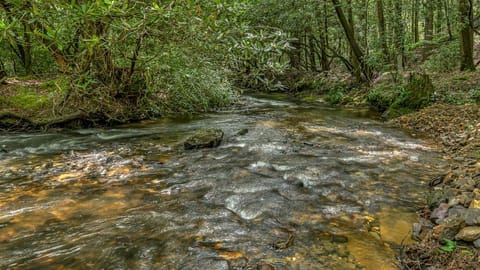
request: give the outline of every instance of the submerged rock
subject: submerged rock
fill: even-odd
[[[223,130],[217,129],[201,129],[196,132],[187,139],[184,143],[184,149],[188,150],[206,148],[214,148],[219,146],[223,138],[224,134]]]
[[[477,240],[473,242],[473,243],[476,248],[480,248],[480,239]]]
[[[241,136],[245,135],[250,131],[246,128],[243,128],[245,129],[241,129],[238,133],[237,131],[237,135]]]

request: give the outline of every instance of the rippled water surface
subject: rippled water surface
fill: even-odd
[[[431,178],[441,164],[439,157],[425,142],[412,138],[373,119],[364,111],[330,109],[317,104],[299,105],[280,97],[245,97],[239,108],[190,119],[166,119],[111,129],[93,129],[41,134],[13,134],[0,136],[0,143],[9,153],[0,153],[0,269],[343,269],[395,269],[395,246],[408,239],[408,233],[424,194],[424,182]],[[186,151],[179,146],[188,135],[202,127],[221,128],[226,133],[220,148]],[[239,135],[246,128],[248,133]]]

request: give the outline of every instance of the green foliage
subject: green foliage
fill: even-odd
[[[337,84],[328,89],[328,93],[326,97],[326,101],[331,104],[336,105],[341,103],[345,101],[345,93],[346,93],[348,89],[346,85],[342,84]]]
[[[152,109],[151,113],[155,115],[161,114],[184,113],[192,113],[200,111],[206,111],[213,108],[231,104],[235,100],[236,95],[226,78],[225,73],[215,67],[216,66],[204,59],[199,59],[193,52],[179,50],[178,48],[170,48],[169,52],[162,54],[160,59],[147,74],[147,89],[149,93],[148,98]]]
[[[13,107],[23,110],[28,110],[40,108],[47,104],[49,99],[45,96],[41,96],[37,94],[32,90],[26,87],[18,87],[17,90],[17,95],[8,98],[4,97],[0,98],[1,101],[8,104]]]
[[[396,117],[413,111],[425,107],[432,101],[434,89],[429,77],[425,74],[420,74],[412,73],[407,83],[391,83],[393,82],[382,83],[373,87],[367,95],[367,102],[373,107],[381,111],[385,111],[384,116],[388,118]]]
[[[449,72],[458,69],[459,64],[460,52],[460,45],[458,41],[453,41],[437,47],[434,51],[422,65],[422,69],[434,72]]]
[[[384,84],[377,85],[372,88],[367,95],[367,102],[373,107],[382,112],[387,110],[395,101],[399,94],[404,91],[403,86],[398,84],[392,83]]]
[[[454,241],[450,240],[446,238],[445,237],[442,241],[446,243],[438,249],[443,252],[451,253],[455,251],[457,247],[457,243]]]

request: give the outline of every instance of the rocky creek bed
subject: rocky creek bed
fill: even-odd
[[[169,269],[398,269],[396,255],[403,242],[411,242],[408,232],[417,219],[415,210],[421,207],[426,196],[425,185],[447,166],[433,146],[423,140],[413,138],[398,129],[387,126],[368,111],[323,107],[319,104],[297,104],[284,97],[245,97],[241,106],[232,110],[199,116],[192,119],[163,119],[113,128],[1,135],[0,186],[0,268],[37,269],[42,268]],[[207,143],[198,143],[191,135],[205,127],[217,138]],[[219,147],[203,149],[199,145]]]
[[[464,105],[460,106],[441,104],[436,104],[412,114],[403,116],[392,121],[393,124],[407,129],[422,136],[426,136],[438,144],[444,152],[444,158],[450,162],[450,168],[430,180],[430,193],[427,200],[427,205],[419,212],[423,218],[422,222],[415,225],[413,230],[416,237],[421,240],[419,243],[406,247],[402,259],[404,269],[480,269],[480,259],[479,255],[480,241],[480,135],[479,108],[475,105]]]

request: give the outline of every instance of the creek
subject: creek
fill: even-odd
[[[228,110],[188,118],[164,119],[127,125],[115,128],[0,135],[0,144],[7,152],[0,152],[0,269],[335,269],[398,269],[395,263],[399,244],[410,242],[409,232],[416,219],[415,211],[424,203],[427,182],[445,165],[433,146],[402,131],[388,126],[366,110],[332,108],[313,103],[301,104],[290,101],[286,96],[243,96],[239,105]],[[220,147],[212,149],[183,150],[180,143],[192,132],[205,127],[221,129],[226,133]]]

